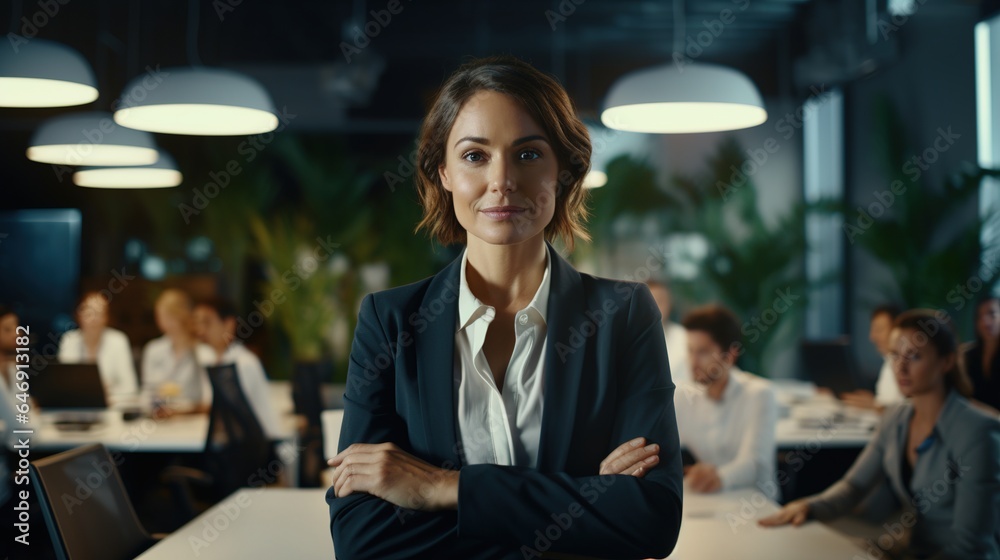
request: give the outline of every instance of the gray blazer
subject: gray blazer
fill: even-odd
[[[808,498],[811,518],[825,520],[849,513],[879,484],[888,484],[904,512],[890,519],[882,526],[885,534],[878,538],[883,549],[890,540],[899,545],[909,540],[908,552],[920,557],[1000,560],[1000,421],[975,408],[955,391],[950,391],[933,431],[935,442],[919,455],[911,477],[912,496],[904,489],[901,472],[901,461],[906,448],[908,424],[913,412],[913,404],[906,402],[886,410],[875,434],[844,477],[821,494]]]

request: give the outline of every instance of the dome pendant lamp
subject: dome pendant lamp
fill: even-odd
[[[99,97],[95,76],[89,64],[80,53],[62,44],[36,38],[17,40],[12,39],[11,44],[0,50],[0,107],[28,108],[73,106],[91,103]]]
[[[185,68],[170,68],[159,71],[156,76],[143,75],[135,78],[128,84],[119,100],[114,117],[115,122],[127,127],[151,132],[211,136],[229,136],[266,133],[275,130],[279,123],[276,110],[268,92],[259,82],[243,74],[228,70],[201,66],[197,52],[198,19],[200,6],[198,0],[189,0],[188,39],[188,57],[193,67]]]
[[[750,79],[739,71],[719,65],[686,61],[683,57],[683,0],[675,0],[675,34],[674,63],[632,72],[619,79],[609,91],[601,117],[602,124],[623,131],[650,133],[689,133],[734,130],[760,125],[768,119],[760,94]]]

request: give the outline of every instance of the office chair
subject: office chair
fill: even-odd
[[[235,364],[206,367],[213,393],[209,425],[203,457],[203,469],[176,466],[168,467],[164,472],[164,480],[171,486],[178,506],[191,519],[206,508],[198,507],[190,486],[191,481],[206,489],[210,503],[217,503],[240,488],[254,485],[261,470],[268,472],[268,466],[271,459],[271,447],[262,427],[240,385]],[[273,482],[262,478],[259,483]]]
[[[330,376],[323,364],[296,364],[292,377],[292,395],[295,413],[304,420],[299,430],[299,444],[302,450],[299,456],[299,485],[303,487],[318,487],[321,483],[321,473],[325,467],[322,455],[323,427],[320,416],[324,408],[322,400],[322,379]]]
[[[142,525],[128,496],[114,461],[102,444],[90,444],[32,462],[30,472],[33,484],[39,493],[39,504],[58,560],[86,560],[97,558],[112,560],[130,560],[157,542],[158,538],[149,534]]]

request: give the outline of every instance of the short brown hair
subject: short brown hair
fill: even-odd
[[[586,127],[576,115],[572,102],[565,90],[555,79],[525,62],[510,56],[496,56],[473,60],[463,65],[445,81],[421,127],[417,157],[416,187],[423,210],[423,217],[415,231],[424,228],[443,245],[466,242],[466,233],[455,215],[451,193],[444,189],[438,173],[439,166],[444,163],[447,138],[462,107],[469,98],[481,91],[492,91],[508,95],[518,102],[543,129],[552,145],[559,161],[559,171],[555,213],[545,230],[545,238],[550,241],[559,235],[570,252],[573,248],[575,235],[586,241],[590,239],[584,225],[588,216],[583,180],[590,168],[591,142]]]
[[[708,305],[691,310],[683,319],[682,324],[688,331],[702,331],[708,334],[711,339],[721,347],[722,351],[726,352],[734,348],[738,349],[741,342],[741,327],[738,319],[732,311],[720,305]]]
[[[958,343],[952,321],[948,315],[942,311],[935,311],[928,309],[913,309],[900,314],[894,321],[893,328],[911,330],[924,336],[940,357],[955,356],[955,364],[945,374],[945,383],[947,388],[957,390],[963,397],[971,397],[973,393],[973,387],[968,375],[959,367],[958,352]]]

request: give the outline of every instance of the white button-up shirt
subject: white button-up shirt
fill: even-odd
[[[675,407],[680,443],[692,453],[698,461],[714,465],[722,481],[723,490],[756,487],[772,498],[776,498],[777,485],[775,481],[777,406],[774,391],[768,381],[744,372],[734,366],[730,370],[728,382],[719,401],[710,398],[704,386],[696,385],[679,385],[675,394]]]
[[[462,256],[455,342],[455,358],[454,378],[458,433],[462,448],[463,460],[466,464],[492,464],[536,467],[537,463],[543,404],[543,384],[547,326],[546,317],[551,275],[551,263],[546,250],[546,269],[539,287],[530,303],[514,316],[515,343],[503,383],[502,392],[498,389],[483,348],[487,331],[496,314],[495,308],[481,302],[470,290],[466,278],[467,248]]]
[[[59,341],[58,360],[64,363],[81,363],[85,362],[96,363],[107,393],[111,397],[129,396],[138,393],[138,383],[134,365],[131,345],[126,334],[113,328],[103,328],[96,357],[88,357],[82,332],[77,329],[66,332]]]

